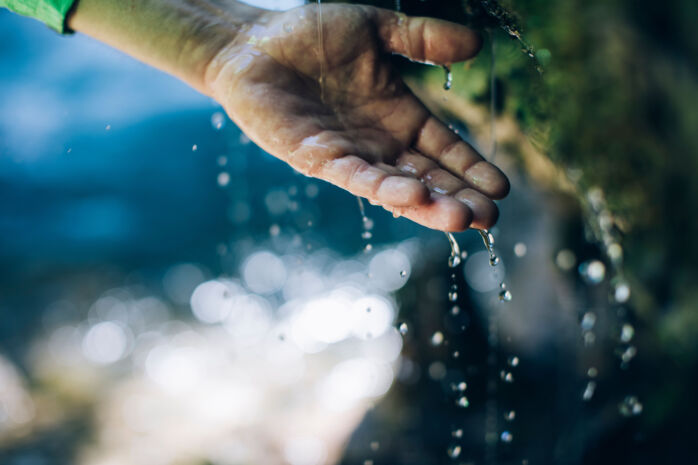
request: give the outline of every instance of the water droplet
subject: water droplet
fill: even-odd
[[[452,436],[455,438],[462,438],[463,434],[463,430],[459,428],[453,431],[452,432]]]
[[[374,226],[374,224],[373,220],[369,218],[364,216],[362,220],[364,229],[368,230],[372,230]]]
[[[400,276],[404,278],[405,277],[407,276],[407,272],[405,270],[401,270],[400,272]]]
[[[593,285],[597,284],[603,281],[606,272],[605,265],[601,261],[597,260],[591,260],[580,264],[579,268],[579,272],[586,282]]]
[[[555,260],[557,265],[561,270],[565,271],[569,271],[575,266],[576,262],[576,256],[571,250],[567,249],[563,249],[558,252]]]
[[[362,239],[368,240],[372,238],[372,233],[369,231],[363,231],[361,235]]]
[[[455,359],[459,358],[460,354],[459,351],[455,351],[452,353],[452,357]]]
[[[222,167],[226,165],[228,160],[226,156],[222,155],[217,158],[217,164]]]
[[[592,398],[594,394],[596,386],[596,382],[594,381],[589,381],[586,386],[582,396],[583,401],[590,401]]]
[[[598,377],[598,369],[595,367],[590,367],[587,371],[587,376],[591,377],[589,378],[595,378],[597,375]]]
[[[434,346],[438,346],[442,344],[444,340],[444,336],[442,332],[438,331],[432,335],[431,340],[431,344]]]
[[[503,369],[500,373],[500,378],[504,381],[508,383],[513,383],[514,381],[513,374],[504,370]]]
[[[455,305],[451,308],[451,314],[454,315],[454,316],[459,314],[461,310],[459,306]]]
[[[464,260],[468,257],[468,252],[466,251],[462,251],[460,257],[461,255],[461,259]]]
[[[222,172],[218,174],[217,178],[217,182],[219,186],[224,187],[228,185],[230,181],[230,175],[226,172]]]
[[[619,404],[619,410],[622,415],[627,417],[634,416],[641,414],[643,410],[643,405],[641,404],[636,396],[630,395],[631,396],[626,396],[622,403]]]
[[[444,65],[443,68],[445,73],[445,77],[444,90],[448,91],[452,88],[453,78],[451,70],[448,66]]]
[[[399,326],[399,331],[403,336],[407,334],[408,332],[408,328],[407,324],[403,322]]]
[[[460,382],[456,385],[456,389],[461,392],[466,390],[467,388],[467,383],[465,382]]]
[[[616,302],[620,303],[624,303],[628,301],[631,293],[630,288],[626,283],[620,283],[615,287],[614,296]]]
[[[626,323],[622,326],[620,339],[622,343],[627,343],[631,341],[634,335],[634,329],[632,325]]]
[[[508,359],[508,364],[513,367],[517,367],[518,366],[520,361],[518,357],[517,356],[513,356]]]
[[[497,266],[500,262],[500,260],[498,256],[494,255],[492,255],[489,260],[490,265],[493,266]]]
[[[371,450],[375,452],[376,451],[380,448],[380,443],[377,441],[372,441],[370,444],[370,446]]]
[[[588,331],[584,333],[583,338],[584,343],[585,347],[589,347],[593,345],[594,345],[596,338],[595,334],[592,331]]]
[[[621,357],[623,364],[627,364],[628,363],[636,356],[637,352],[637,348],[634,346],[628,346],[625,350],[621,355]]]
[[[521,258],[521,257],[525,256],[527,252],[527,248],[526,244],[522,242],[519,242],[515,244],[514,248],[514,252],[516,256]]]
[[[276,224],[274,224],[270,226],[269,232],[272,237],[275,237],[279,235],[280,233],[280,226]]]
[[[372,250],[373,246],[370,244],[366,244],[364,248],[364,252],[368,253],[369,252]]]
[[[192,151],[197,151],[198,149],[198,147],[195,143],[192,147]]]
[[[513,299],[513,295],[510,291],[505,289],[499,292],[499,300],[505,302],[509,302]]]
[[[507,443],[511,443],[513,439],[513,435],[508,431],[503,431],[500,436],[501,441]]]
[[[458,293],[455,291],[449,291],[448,296],[449,301],[453,302],[457,301],[458,297]]]
[[[457,406],[461,407],[462,408],[466,408],[470,405],[469,402],[469,401],[466,396],[462,396],[458,398],[456,402]]]
[[[111,129],[111,124],[110,126],[109,124],[105,126],[105,130],[108,131]]]
[[[448,265],[450,268],[454,268],[458,266],[461,262],[461,260],[460,256],[456,255],[450,255],[448,259]]]
[[[457,459],[460,456],[462,449],[460,445],[454,445],[450,447],[449,446],[448,453],[449,457],[453,459]]]
[[[219,130],[223,128],[225,124],[225,117],[223,113],[221,112],[214,112],[211,116],[211,123],[212,127],[216,130]]]
[[[583,316],[581,323],[582,330],[585,331],[591,331],[593,328],[595,324],[596,320],[596,315],[592,312],[586,312]]]

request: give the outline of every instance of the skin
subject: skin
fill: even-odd
[[[390,54],[400,54],[415,61],[446,65],[472,58],[482,46],[479,35],[464,26],[429,18],[410,17],[391,11],[365,6],[335,4],[309,5],[284,12],[261,10],[230,0],[80,0],[68,21],[68,26],[109,44],[175,76],[222,104],[233,121],[258,145],[305,175],[320,178],[429,228],[450,231],[492,227],[499,214],[493,200],[504,197],[510,189],[506,177],[438,119],[412,94],[391,63]]]

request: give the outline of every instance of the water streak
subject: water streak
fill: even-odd
[[[325,76],[326,58],[324,40],[323,9],[321,0],[317,0],[317,13],[316,18],[319,53],[320,75],[318,81],[320,88],[321,103],[325,103]]]
[[[364,241],[366,241],[364,248],[364,252],[370,252],[372,249],[372,244],[369,242],[372,237],[372,230],[374,225],[373,220],[366,215],[365,207],[362,198],[357,196],[357,200],[362,220],[362,228],[363,230],[361,236]]]
[[[496,60],[494,35],[490,32],[489,36],[490,40],[490,120],[490,162],[493,162],[496,155],[497,148],[496,135],[496,74],[495,70]]]

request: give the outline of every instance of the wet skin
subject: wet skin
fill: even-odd
[[[506,196],[510,186],[505,176],[429,112],[404,83],[391,63],[390,54],[401,54],[415,61],[446,65],[472,58],[482,46],[479,35],[466,27],[435,19],[407,17],[395,12],[364,6],[335,4],[309,5],[285,12],[258,10],[222,0],[208,2],[211,11],[196,11],[195,20],[188,19],[189,11],[201,2],[182,0],[150,0],[145,6],[152,17],[160,14],[172,23],[163,39],[140,45],[138,41],[120,37],[118,24],[114,34],[106,34],[89,20],[109,21],[95,18],[98,6],[111,0],[81,0],[88,5],[82,14],[80,3],[72,23],[79,29],[181,78],[221,103],[235,123],[259,146],[306,175],[323,179],[386,209],[428,227],[448,231],[461,231],[469,227],[487,228],[493,225],[499,215],[493,200]],[[168,38],[183,51],[176,54],[165,49]],[[149,35],[147,23],[140,28],[129,23],[128,27],[145,36]],[[167,9],[176,6],[177,15]]]

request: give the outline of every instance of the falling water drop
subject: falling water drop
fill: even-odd
[[[362,239],[365,241],[371,240],[373,236],[372,231],[374,224],[373,220],[366,216],[365,207],[362,198],[357,196],[357,200],[362,220],[362,226],[363,230],[361,234]],[[373,248],[370,243],[366,243],[364,247],[364,252],[370,252]]]
[[[596,383],[597,382],[589,380],[582,395],[582,399],[585,401],[590,401],[592,398],[594,394],[596,387]]]
[[[505,302],[510,302],[513,298],[512,294],[509,290],[505,289],[500,291],[498,296],[500,301]]]
[[[400,324],[398,329],[401,335],[402,333],[403,337],[405,335],[408,333],[408,325],[404,322]]]
[[[591,312],[586,312],[583,316],[581,323],[582,330],[585,331],[590,331],[592,330],[594,326],[596,321],[596,317],[595,313]]]
[[[508,372],[504,370],[503,369],[500,373],[500,378],[507,383],[513,383],[514,380],[513,375],[511,372]]]
[[[501,441],[507,443],[511,443],[513,439],[513,435],[508,431],[503,431],[500,436]]]
[[[439,346],[442,344],[444,340],[444,336],[442,332],[438,331],[437,331],[432,335],[431,340],[431,344],[434,346]]]
[[[455,438],[462,438],[463,434],[463,430],[459,428],[453,431],[452,432],[452,436]]]
[[[620,339],[622,343],[627,343],[631,341],[634,335],[635,331],[632,325],[626,323],[622,326]]]
[[[401,270],[400,272],[400,276],[404,278],[405,277],[407,276],[407,272],[405,270]]]
[[[466,408],[470,405],[469,402],[469,401],[466,396],[462,396],[458,398],[456,402],[457,406],[461,407],[462,408]]]
[[[508,364],[513,367],[517,367],[519,365],[520,361],[518,357],[517,356],[513,356],[508,359]]]
[[[449,289],[448,297],[449,301],[453,302],[457,301],[458,297],[457,287],[454,283],[454,285],[452,285],[450,291]]]
[[[506,421],[512,422],[511,421],[515,420],[516,416],[516,412],[513,410],[509,410],[511,411],[506,412],[504,417]]]
[[[447,91],[451,90],[453,82],[453,79],[452,72],[449,66],[445,65],[443,67],[445,74],[445,82],[443,88]]]
[[[461,252],[458,243],[452,233],[446,233],[449,243],[451,247],[451,254],[448,260],[448,264],[450,268],[454,268],[458,266],[461,262]]]
[[[212,127],[216,130],[219,130],[223,128],[225,124],[225,117],[222,112],[214,112],[211,117],[211,123]]]
[[[619,404],[619,410],[622,415],[627,417],[634,416],[641,414],[643,410],[643,405],[641,404],[636,396],[630,395],[631,396],[626,396],[622,403]]]
[[[448,448],[448,454],[451,459],[456,459],[460,456],[462,449],[460,445],[454,445]]]

